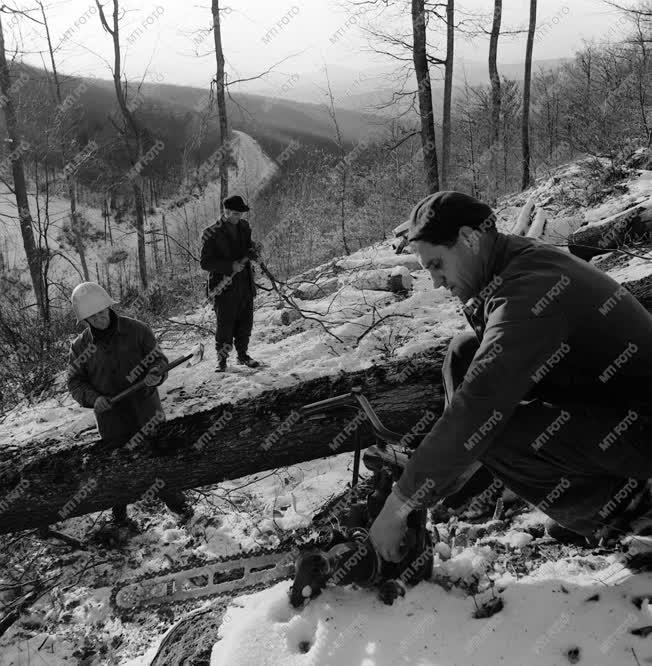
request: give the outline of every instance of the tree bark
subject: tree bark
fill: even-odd
[[[230,151],[228,147],[228,125],[227,112],[225,98],[225,74],[224,70],[225,62],[223,53],[219,11],[220,13],[219,0],[212,0],[213,27],[216,56],[216,92],[220,131],[220,197],[222,200],[228,196],[229,183],[228,172]]]
[[[454,0],[448,0],[446,12],[447,32],[447,46],[444,83],[444,102],[442,124],[442,176],[441,181],[442,189],[448,190],[450,162],[451,134],[452,130],[451,115],[453,82],[454,64],[454,39],[455,35],[454,28],[455,5]]]
[[[80,444],[58,440],[34,441],[0,452],[0,534],[54,523],[64,518],[107,509],[117,504],[138,501],[148,490],[164,487],[168,490],[193,488],[353,450],[355,446],[354,429],[346,437],[343,428],[348,424],[355,424],[355,411],[351,409],[300,418],[298,411],[303,405],[347,392],[355,385],[360,385],[384,425],[399,433],[406,433],[422,416],[426,408],[440,414],[443,404],[440,371],[447,341],[440,346],[411,358],[334,377],[321,377],[286,388],[267,391],[258,396],[175,419],[161,425],[154,441],[141,441],[116,449],[101,440]],[[357,430],[363,447],[374,445],[375,439],[368,424],[363,422]],[[407,444],[417,446],[420,436],[413,436]]]
[[[440,190],[439,180],[438,163],[430,76],[426,50],[426,33],[424,0],[412,0],[413,50],[413,58],[418,88],[418,95],[423,157],[428,193],[434,193]]]
[[[500,142],[501,85],[497,65],[497,53],[498,41],[500,33],[502,10],[502,0],[495,0],[493,21],[490,39],[488,67],[491,84],[491,98],[492,102],[491,113],[491,156],[492,174],[491,178],[494,190],[492,194],[492,199],[496,200],[498,189],[498,150]]]
[[[530,162],[530,134],[529,130],[530,108],[531,77],[533,48],[536,24],[537,0],[530,0],[530,17],[527,41],[523,93],[522,128],[522,150],[523,160],[521,189],[525,190],[531,185]]]
[[[41,269],[41,257],[34,238],[32,217],[30,211],[22,156],[22,152],[29,147],[29,143],[22,140],[19,135],[17,119],[10,84],[9,66],[6,59],[4,33],[1,15],[0,16],[0,89],[4,102],[3,106],[7,135],[7,141],[11,164],[11,168],[14,186],[14,194],[16,201],[23,244],[39,314],[43,322],[47,322],[49,318],[49,312],[46,286]]]

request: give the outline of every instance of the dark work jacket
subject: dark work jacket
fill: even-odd
[[[89,326],[73,341],[70,348],[67,375],[68,388],[72,396],[81,406],[92,408],[98,396],[112,397],[143,378],[151,368],[158,368],[165,381],[166,375],[167,359],[158,346],[152,331],[147,324],[125,316],[116,315],[118,320],[115,330],[108,339],[96,340]],[[165,419],[156,387],[145,387],[113,405],[110,410],[95,414],[98,430],[101,438],[118,444],[124,444],[150,422],[152,427]]]
[[[530,239],[498,233],[482,268],[482,291],[464,308],[481,343],[465,376],[442,415],[411,457],[398,483],[398,493],[404,500],[414,496],[428,504],[442,496],[455,482],[494,442],[520,402],[536,393],[539,398],[550,388],[549,403],[558,404],[568,401],[596,403],[606,410],[615,403],[635,405],[637,409],[645,409],[652,385],[652,317],[633,295],[609,276],[588,263],[552,246]],[[475,443],[470,449],[464,445],[472,438]]]
[[[228,221],[220,219],[214,224],[204,230],[202,234],[202,245],[200,262],[201,268],[209,272],[207,287],[207,295],[218,297],[236,292],[252,299],[256,295],[251,259],[257,259],[257,254],[253,246],[251,235],[251,228],[246,220],[240,220],[235,226],[236,232],[234,236],[225,231],[225,225],[232,225]],[[233,262],[239,262],[239,269],[234,272],[232,266]]]

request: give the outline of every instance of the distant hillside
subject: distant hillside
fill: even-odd
[[[336,106],[351,110],[384,116],[390,114],[395,117],[402,112],[417,116],[408,112],[412,101],[408,98],[385,110],[382,106],[392,99],[392,94],[399,90],[400,80],[388,73],[387,68],[369,68],[361,71],[339,66],[328,66],[328,74]],[[257,81],[247,84],[247,90],[258,94],[271,93],[286,100],[318,102],[326,100],[326,80],[324,71],[312,71],[296,74],[290,79],[285,75],[272,73],[263,81]],[[489,85],[489,78],[487,61],[455,59],[454,70],[454,86],[458,91],[463,87],[465,80],[472,86]],[[512,80],[522,81],[524,76],[524,63],[500,63],[498,67],[500,75]],[[554,70],[573,59],[567,58],[533,60],[533,74],[540,69]],[[443,94],[443,74],[433,67],[431,71],[433,96],[436,102]],[[408,80],[406,90],[412,85]],[[436,112],[440,105],[435,104]]]
[[[251,135],[273,156],[282,151],[291,139],[329,151],[335,150],[333,125],[327,110],[324,106],[291,100],[284,100],[257,94],[233,93],[227,103],[231,127]],[[186,124],[205,107],[208,91],[201,88],[168,84],[144,83],[141,90],[149,113],[153,112],[181,120]],[[89,87],[79,99],[79,103],[85,107],[89,124],[104,124],[108,111],[116,106],[112,80],[69,77],[65,85],[66,92],[70,93],[83,82]],[[337,119],[344,141],[351,146],[357,142],[361,136],[367,135],[378,122],[378,117],[349,110],[338,109]],[[28,67],[31,77],[43,78],[44,72]],[[137,84],[133,82],[131,90],[134,98]],[[211,129],[218,129],[215,121]]]

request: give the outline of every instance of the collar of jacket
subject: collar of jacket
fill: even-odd
[[[122,334],[122,325],[123,317],[122,317],[112,309],[110,309],[111,317],[112,321],[115,317],[115,329],[113,334],[118,335]],[[101,336],[97,337],[95,333],[96,329],[89,325],[88,327],[87,327],[94,342],[99,341],[101,342],[104,338]],[[106,339],[109,337],[113,337],[110,335]]]
[[[477,294],[468,299],[462,306],[463,312],[475,330],[483,320],[483,314],[485,298],[480,296],[485,287],[499,274],[504,270],[506,263],[508,237],[504,234],[497,232],[488,251],[485,255],[481,270],[481,276],[480,283]]]

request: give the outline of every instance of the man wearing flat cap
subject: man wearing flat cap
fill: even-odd
[[[252,368],[258,367],[259,363],[248,355],[248,346],[253,324],[254,299],[256,292],[251,261],[258,258],[258,250],[252,242],[250,226],[243,216],[249,209],[242,197],[236,195],[223,199],[223,214],[217,222],[204,230],[202,235],[201,268],[209,272],[207,294],[213,297],[217,323],[215,340],[218,360],[216,372],[225,372],[227,365],[227,357],[235,344],[238,362]]]
[[[442,370],[446,399],[445,411],[416,449],[370,531],[371,541],[384,559],[398,561],[408,512],[413,508],[428,506],[458,491],[473,474],[489,472],[504,485],[554,519],[558,532],[592,543],[605,536],[638,529],[651,504],[648,484],[652,471],[652,316],[627,290],[597,268],[560,249],[532,239],[503,234],[496,230],[494,213],[489,206],[463,193],[447,191],[426,196],[411,212],[408,239],[424,268],[430,272],[435,288],[444,286],[463,303],[463,310],[473,331],[453,337]]]

